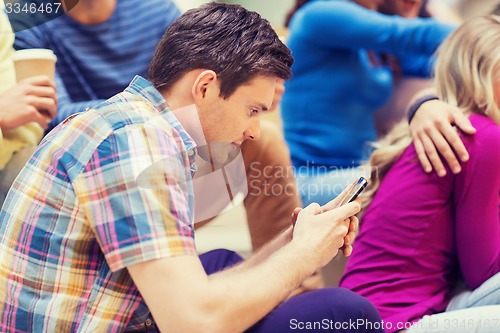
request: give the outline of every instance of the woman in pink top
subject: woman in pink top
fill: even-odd
[[[482,305],[500,304],[500,244],[499,196],[500,192],[500,17],[489,16],[475,19],[463,25],[446,40],[440,48],[435,73],[435,85],[439,99],[456,106],[468,115],[477,132],[473,137],[462,135],[462,139],[471,156],[469,161],[462,165],[462,172],[456,175],[449,171],[444,178],[424,172],[420,166],[406,124],[400,124],[379,145],[370,160],[372,175],[370,187],[365,194],[365,209],[361,224],[361,230],[339,286],[350,289],[369,299],[378,308],[388,333],[407,329],[414,323],[409,332],[500,332],[500,305],[481,308],[473,308]],[[453,292],[459,280],[464,280],[469,290],[452,300]],[[434,315],[446,310],[469,309]]]

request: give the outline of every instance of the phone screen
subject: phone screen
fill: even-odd
[[[343,198],[339,206],[349,203],[355,200],[358,196],[366,187],[368,183],[368,182],[364,177],[360,177],[358,180],[351,185],[349,190]]]

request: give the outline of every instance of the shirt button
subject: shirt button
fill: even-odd
[[[148,327],[152,325],[152,323],[153,323],[151,319],[147,318],[145,322],[146,326],[148,326]]]
[[[188,156],[192,157],[195,153],[194,154],[194,150],[190,150],[189,152],[188,150]]]

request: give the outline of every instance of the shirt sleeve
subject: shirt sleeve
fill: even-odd
[[[430,78],[432,73],[435,61],[435,57],[427,55],[403,55],[400,57],[396,55],[399,59],[402,72],[404,76],[416,77],[425,78]]]
[[[74,188],[91,228],[94,230],[97,240],[112,271],[116,271],[128,266],[155,259],[180,255],[196,255],[192,222],[192,184],[189,180],[190,176],[189,164],[181,156],[178,143],[170,138],[161,130],[151,125],[128,125],[116,131],[101,143],[82,173],[74,181]]]
[[[493,125],[480,130],[472,137],[465,137],[464,140],[475,140],[475,143],[469,145],[468,149],[471,157],[469,161],[463,165],[463,171],[457,175],[455,182],[454,201],[455,206],[456,240],[459,262],[463,276],[468,284],[473,290],[493,275],[500,271],[500,231],[499,208],[500,180],[500,131],[497,126]]]
[[[447,35],[453,30],[454,26],[441,23],[434,20],[417,18],[411,19],[381,14],[375,11],[367,9],[354,3],[345,1],[318,1],[307,5],[297,13],[291,23],[291,29],[297,28],[295,32],[301,34],[303,39],[308,42],[319,43],[333,48],[356,49],[364,48],[394,54],[402,50],[406,53],[431,55]]]

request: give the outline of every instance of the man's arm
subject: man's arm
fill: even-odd
[[[344,243],[344,238],[348,232],[349,218],[359,211],[359,203],[355,202],[322,214],[320,205],[313,204],[300,211],[292,236],[291,229],[279,236],[282,242],[288,237],[291,241],[280,249],[275,250],[278,244],[273,241],[261,250],[261,257],[207,277],[198,258],[193,256],[185,256],[153,260],[128,267],[129,272],[151,311],[160,329],[166,331],[237,332],[243,331],[262,318],[281,302],[305,279],[332,259]]]
[[[410,131],[420,163],[426,172],[431,172],[433,167],[441,178],[446,175],[446,171],[439,155],[440,153],[455,174],[461,171],[459,160],[463,162],[467,161],[469,157],[468,153],[457,132],[455,126],[465,133],[471,135],[475,133],[475,130],[468,119],[459,109],[439,100],[429,100],[418,107],[415,111],[410,123]],[[430,94],[435,94],[434,89],[430,89],[419,92],[412,100],[410,105],[414,104],[420,97]]]
[[[432,55],[443,40],[454,29],[454,25],[447,25],[431,19],[409,19],[396,16],[385,15],[363,7],[355,3],[347,1],[323,1],[315,2],[307,7],[298,18],[293,20],[292,24],[300,24],[303,28],[300,37],[312,42],[319,42],[324,45],[334,48],[351,49],[358,49],[362,48],[394,54],[401,54],[401,50],[405,50],[405,54],[426,55]]]

